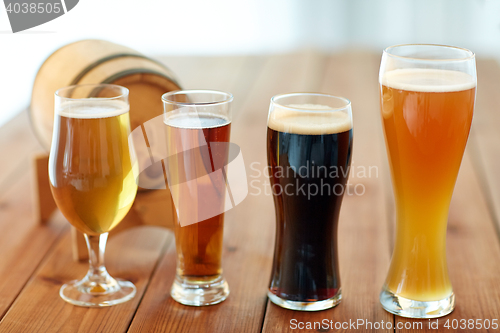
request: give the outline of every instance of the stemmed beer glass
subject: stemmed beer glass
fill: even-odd
[[[132,206],[137,190],[137,186],[132,170],[128,141],[130,131],[128,95],[128,89],[116,85],[99,84],[72,86],[60,89],[55,94],[55,110],[53,135],[49,163],[49,175],[51,190],[57,205],[63,214],[71,224],[84,234],[89,252],[89,271],[81,281],[72,281],[62,286],[60,296],[66,301],[75,305],[93,307],[108,306],[121,303],[133,298],[136,292],[135,286],[130,282],[112,278],[108,273],[104,265],[104,254],[108,233],[112,229],[122,220]]]

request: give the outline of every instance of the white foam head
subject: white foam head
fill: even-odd
[[[98,101],[86,99],[67,101],[62,103],[56,108],[56,112],[58,115],[70,118],[90,119],[97,118],[106,118],[120,115],[129,111],[129,106],[126,102],[118,100],[110,100],[102,99]]]
[[[277,131],[298,134],[310,135],[333,134],[345,132],[352,128],[352,121],[350,116],[347,111],[343,110],[336,111],[326,105],[308,104],[293,104],[285,106],[287,109],[276,106],[274,110],[270,113],[268,121],[268,127]]]
[[[434,69],[429,69],[413,68],[411,69],[399,69],[386,72],[384,74],[379,80],[382,85],[400,90],[424,92],[450,92],[467,90],[476,87],[476,80],[473,76],[463,72],[458,71]]]
[[[164,114],[164,123],[169,126],[174,127],[186,129],[204,129],[221,127],[226,125],[230,123],[230,120],[225,117],[224,116],[210,113],[184,112],[171,111]]]

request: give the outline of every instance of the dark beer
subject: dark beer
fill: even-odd
[[[270,287],[270,292],[283,300],[302,302],[314,302],[329,299],[337,295],[340,287],[337,248],[337,227],[340,209],[349,171],[353,138],[350,116],[342,111],[337,114],[312,113],[306,114],[283,112],[279,109],[269,121],[267,135],[267,150],[271,185],[274,198],[277,223],[274,258]],[[305,107],[314,109],[321,106],[310,105]]]
[[[221,260],[224,218],[225,181],[222,173],[214,173],[218,166],[227,166],[228,154],[228,149],[213,149],[211,143],[218,142],[229,142],[231,125],[228,119],[215,115],[206,114],[198,115],[181,114],[167,117],[165,122],[169,156],[166,167],[168,180],[177,212],[175,219],[175,229],[176,245],[178,260],[177,273],[180,278],[198,282],[214,280],[222,275]],[[216,205],[221,214],[203,220],[200,216],[209,209],[213,210]],[[215,194],[211,196],[202,195],[204,185],[211,188]],[[197,179],[196,185],[189,188],[185,186],[175,186]],[[182,218],[188,218],[193,221],[201,221],[188,225],[183,225]]]

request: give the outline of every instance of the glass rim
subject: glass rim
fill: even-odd
[[[303,112],[315,113],[334,112],[345,110],[350,110],[351,106],[351,101],[345,97],[335,96],[330,94],[320,93],[296,92],[298,93],[288,93],[280,94],[276,95],[271,98],[271,103],[280,107],[281,108],[292,111]],[[295,96],[313,96],[324,97],[333,99],[341,101],[345,103],[345,105],[340,107],[329,107],[329,109],[314,110],[298,108],[290,107],[282,104],[278,102],[279,99],[287,97],[293,97]]]
[[[113,100],[128,97],[129,93],[129,89],[120,85],[104,83],[100,83],[96,84],[77,84],[64,87],[57,90],[54,92],[55,97],[67,100],[72,100],[76,101],[87,100],[91,101],[94,100]],[[64,91],[77,88],[81,88],[90,87],[94,87],[96,88],[101,87],[116,88],[120,90],[122,94],[112,97],[92,97],[76,98],[61,96],[60,94]]]
[[[418,43],[414,44],[398,44],[387,47],[383,50],[383,54],[391,57],[396,58],[407,60],[412,60],[426,62],[454,62],[467,61],[471,60],[475,58],[475,53],[470,50],[465,48],[448,45],[440,44],[433,44]],[[402,47],[409,47],[412,46],[426,46],[437,47],[447,49],[452,49],[462,51],[469,55],[463,57],[458,58],[438,59],[420,58],[416,57],[395,55],[395,54],[390,53],[390,49],[391,50]]]
[[[216,90],[194,89],[190,89],[186,90],[175,90],[162,94],[162,102],[174,105],[195,106],[210,106],[221,105],[226,104],[232,102],[234,98],[232,94],[227,92]],[[226,97],[224,99],[218,100],[211,102],[182,102],[170,100],[169,101],[168,97],[178,95],[183,94],[187,95],[192,94],[214,94]]]

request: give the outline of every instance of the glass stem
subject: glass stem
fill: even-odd
[[[85,237],[89,253],[89,270],[86,277],[92,282],[99,284],[109,284],[112,279],[109,275],[105,267],[104,262],[104,256],[108,233],[104,233],[99,235],[89,235],[85,234]]]

